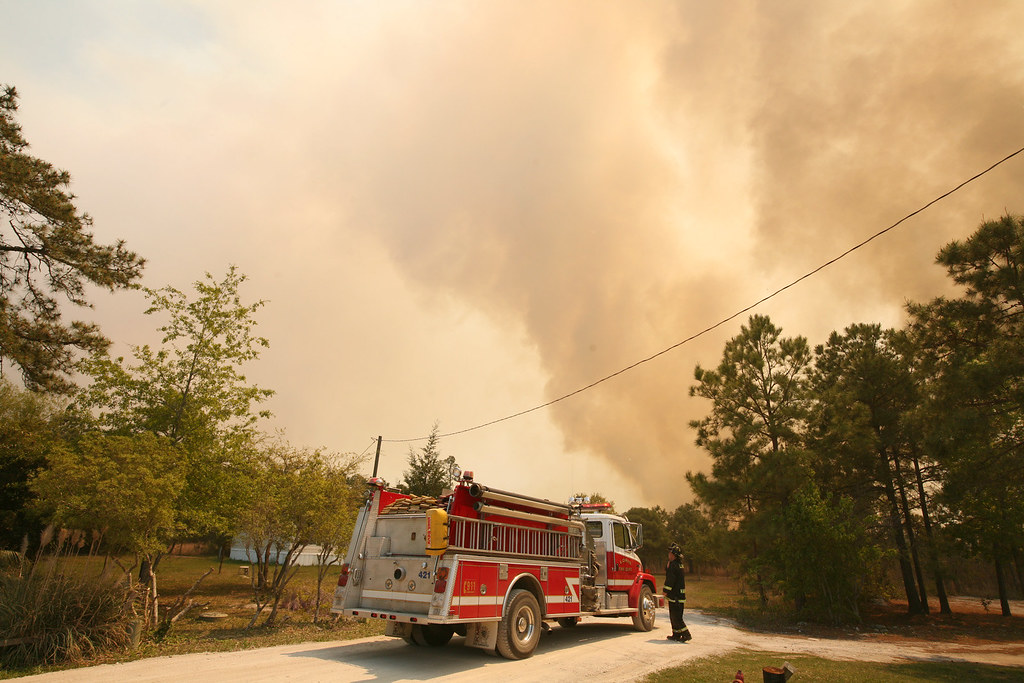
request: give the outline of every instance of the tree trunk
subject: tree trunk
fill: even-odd
[[[1022,562],[1021,548],[1018,546],[1013,549],[1014,564],[1016,571],[1016,576],[1018,584],[1018,597],[1024,597],[1024,562]]]
[[[317,592],[313,620],[314,625],[319,623],[319,613],[321,608],[322,596],[322,577],[318,577],[317,584]]]
[[[279,604],[280,595],[275,595],[270,613],[265,621],[263,625],[267,627],[272,627],[275,622]]]
[[[952,614],[944,584],[944,577],[938,557],[938,553],[930,519],[929,507],[923,484],[923,478],[917,453],[915,451],[912,456],[915,470],[916,482],[923,522],[928,548],[929,564],[936,583],[936,591],[940,606],[940,613],[946,615]]]
[[[139,582],[143,585],[149,586],[151,579],[151,573],[155,572],[163,553],[156,553],[155,557],[151,558],[147,555],[142,558],[139,571]]]
[[[159,602],[157,590],[157,579],[156,572],[151,570],[150,573],[151,585],[153,617],[152,624],[153,628],[156,628],[159,624]]]
[[[925,581],[919,555],[908,498],[902,474],[900,462],[899,453],[894,451],[893,456],[893,461],[896,475],[895,479],[900,501],[905,526],[919,593],[922,613],[926,614],[930,612]]]
[[[330,566],[327,562],[327,557],[329,545],[325,543],[321,548],[321,552],[318,554],[317,577],[317,584],[313,623],[315,624],[319,623],[319,615],[322,599],[322,588],[323,580]]]
[[[757,583],[760,602],[762,609],[766,608],[768,602],[763,579],[759,568],[755,573]],[[756,561],[759,556],[757,538],[753,536],[752,540],[753,544],[753,557]],[[748,510],[748,514],[752,515],[753,507],[752,501],[749,495],[746,498]]]
[[[257,586],[260,590],[264,590],[268,584],[268,579],[272,542],[268,542],[264,550],[262,562],[258,562],[257,570]]]
[[[880,471],[888,502],[889,525],[898,553],[898,557],[907,600],[909,614],[918,614],[922,613],[920,598],[916,585],[905,538],[897,498],[889,465],[888,455],[883,448],[879,448],[878,453],[880,460]]]
[[[1002,616],[1007,617],[1011,616],[1003,563],[998,544],[994,549],[994,561]]]

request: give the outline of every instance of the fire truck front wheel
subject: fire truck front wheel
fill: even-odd
[[[649,586],[645,585],[641,588],[638,600],[638,611],[633,617],[633,623],[635,628],[640,631],[651,631],[654,625],[656,610],[656,603],[652,592]]]
[[[541,630],[541,613],[537,600],[531,592],[523,589],[514,589],[510,595],[507,609],[498,625],[497,636],[497,650],[506,659],[525,659],[533,654],[539,641]]]
[[[454,627],[450,626],[434,624],[414,624],[412,628],[412,639],[414,644],[422,646],[438,647],[446,645],[450,640],[454,633]]]

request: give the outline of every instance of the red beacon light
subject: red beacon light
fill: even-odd
[[[379,488],[383,488],[385,484],[384,480],[379,477],[374,477],[367,479],[366,484],[369,486],[374,486]]]
[[[468,483],[473,481],[474,475],[472,471],[465,471],[462,475],[461,480]]]
[[[599,503],[584,503],[580,506],[582,510],[598,511],[599,510],[609,510],[612,508],[612,504],[607,502],[603,502]]]

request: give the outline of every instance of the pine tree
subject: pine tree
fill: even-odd
[[[77,307],[89,307],[85,287],[87,283],[110,290],[131,287],[141,276],[144,260],[125,248],[123,240],[111,245],[98,245],[88,230],[93,220],[75,207],[75,196],[67,191],[71,181],[70,174],[26,153],[29,146],[14,116],[17,110],[17,91],[8,85],[0,91],[0,362],[7,360],[17,367],[27,388],[67,393],[73,387],[68,377],[75,369],[76,351],[97,352],[110,345],[95,324],[79,321],[65,322],[58,303],[61,297]]]
[[[957,299],[938,298],[928,303],[911,305],[911,334],[922,353],[924,369],[931,374],[922,420],[926,444],[943,471],[942,502],[949,508],[953,523],[946,528],[968,551],[988,558],[994,566],[1004,616],[1011,614],[1004,572],[1024,548],[1024,404],[1024,216],[1006,216],[999,220],[986,222],[967,240],[951,242],[940,251],[937,261],[966,292]]]
[[[777,532],[773,525],[790,494],[798,488],[808,476],[803,461],[801,430],[805,415],[804,384],[811,351],[804,337],[784,338],[768,317],[755,315],[737,336],[727,342],[721,362],[715,370],[695,369],[697,384],[690,388],[690,395],[707,399],[712,403],[709,416],[690,423],[697,431],[697,444],[707,450],[713,458],[712,475],[688,473],[687,478],[697,496],[714,514],[725,516],[737,525],[738,532],[745,540],[748,567],[758,587],[762,605],[767,603],[767,580],[761,569],[759,555]]]
[[[443,490],[450,487],[453,481],[450,473],[451,467],[456,463],[453,456],[442,457],[438,451],[439,431],[439,425],[435,423],[425,444],[419,452],[410,448],[408,456],[408,468],[403,475],[403,481],[398,487],[404,492],[417,495],[432,496],[440,496]]]

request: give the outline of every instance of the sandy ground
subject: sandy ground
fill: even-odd
[[[629,619],[602,620],[589,618],[573,629],[554,627],[544,635],[533,658],[512,662],[462,645],[458,636],[444,648],[416,648],[394,638],[378,637],[349,641],[288,645],[241,652],[190,654],[58,672],[29,677],[33,681],[89,683],[115,681],[174,682],[191,679],[197,681],[453,681],[508,680],[544,682],[578,680],[618,682],[635,680],[649,673],[702,657],[715,656],[737,648],[817,655],[831,659],[882,662],[947,660],[1020,667],[1024,679],[1024,642],[964,644],[907,640],[888,642],[878,638],[835,639],[751,633],[737,629],[730,621],[694,612],[686,613],[694,640],[683,645],[666,639],[669,630],[667,610],[659,610],[655,629],[647,634],[633,630]],[[764,665],[781,666],[781,661],[764,661]]]

